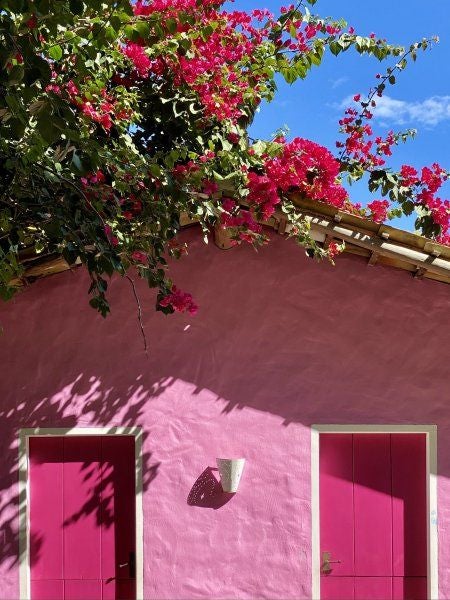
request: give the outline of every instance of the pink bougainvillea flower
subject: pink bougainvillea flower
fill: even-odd
[[[418,173],[416,169],[411,166],[407,165],[401,165],[400,175],[403,180],[403,185],[409,187],[416,184],[418,181]]]
[[[222,198],[222,207],[228,212],[232,212],[235,207],[236,207],[236,202],[232,199],[227,197],[223,197],[225,198]]]
[[[135,69],[139,76],[143,78],[147,77],[151,66],[151,62],[144,49],[141,45],[132,42],[128,42],[122,49],[123,54],[129,58],[133,64]]]
[[[37,26],[37,18],[35,14],[33,14],[25,23],[26,26],[30,29],[35,29]]]
[[[170,293],[160,300],[159,304],[163,307],[167,307],[170,306],[176,312],[187,312],[193,315],[197,313],[198,307],[193,301],[191,294],[180,290],[174,285],[173,285]]]
[[[113,247],[117,246],[119,242],[118,238],[113,234],[113,231],[110,225],[107,224],[104,226],[104,230],[107,238],[109,242]]]
[[[328,256],[332,259],[341,253],[343,249],[337,242],[331,241],[333,242],[330,242],[327,249],[328,253]]]
[[[386,200],[375,200],[367,205],[371,213],[370,217],[377,223],[381,223],[386,220],[389,207],[389,202]]]
[[[134,261],[139,263],[142,264],[147,264],[148,262],[148,257],[146,253],[142,251],[137,250],[132,253],[131,257]]]
[[[230,132],[227,137],[229,142],[233,144],[237,144],[240,140],[240,136],[236,133],[234,132]]]
[[[208,180],[204,182],[203,187],[203,193],[204,193],[211,196],[211,195],[215,194],[218,190],[219,189],[217,183]]]

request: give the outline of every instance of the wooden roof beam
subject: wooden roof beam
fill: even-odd
[[[349,226],[342,226],[327,218],[304,215],[311,221],[311,227],[325,234],[343,241],[366,249],[372,252],[377,253],[379,257],[385,256],[392,259],[398,259],[418,268],[426,268],[427,271],[437,275],[444,276],[450,283],[450,261],[439,257],[434,257],[424,252],[409,248],[384,239],[372,234],[353,229]]]
[[[368,263],[369,266],[374,266],[377,264],[379,256],[379,253],[375,251],[372,251],[369,258]]]

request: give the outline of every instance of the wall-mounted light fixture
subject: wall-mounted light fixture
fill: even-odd
[[[231,458],[233,459],[220,458],[216,459],[221,481],[222,488],[224,492],[233,493],[237,491],[244,467],[245,463],[245,458]]]

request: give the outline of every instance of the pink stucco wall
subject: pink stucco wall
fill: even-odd
[[[87,276],[80,270],[39,281],[1,309],[0,450],[0,599],[18,597],[17,492],[17,434],[19,427],[48,427],[140,425],[144,428],[144,502],[145,598],[307,598],[311,595],[310,428],[311,423],[414,423],[438,425],[440,597],[450,599],[450,419],[448,385],[448,333],[450,290],[444,284],[414,280],[406,272],[380,267],[370,267],[354,256],[339,257],[336,267],[311,261],[290,242],[276,236],[270,245],[257,253],[245,246],[227,252],[203,245],[195,229],[183,234],[192,243],[189,256],[173,266],[173,277],[180,287],[192,292],[201,309],[196,317],[156,315],[151,294],[139,283],[150,349],[148,359],[144,354],[129,282],[116,279],[111,286],[112,315],[104,320],[87,306]],[[193,486],[202,473],[206,491],[216,456],[246,456],[247,464],[238,494],[222,506],[201,498]]]

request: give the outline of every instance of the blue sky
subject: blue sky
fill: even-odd
[[[390,164],[395,168],[405,163],[420,167],[437,161],[444,167],[450,170],[450,0],[379,0],[372,2],[361,0],[319,0],[310,11],[324,16],[343,17],[360,35],[368,35],[372,32],[392,43],[407,45],[424,37],[439,36],[441,42],[426,52],[420,53],[416,63],[410,63],[407,69],[397,77],[397,83],[386,91],[386,97],[375,112],[375,129],[382,131],[415,128],[418,132],[415,139],[395,148]],[[328,53],[320,67],[313,70],[305,81],[299,81],[290,86],[280,80],[277,96],[271,104],[262,106],[251,128],[251,136],[266,138],[281,126],[288,125],[290,132],[288,137],[301,136],[314,140],[335,151],[335,142],[338,137],[338,121],[343,111],[341,107],[345,99],[357,93],[365,93],[375,81],[374,75],[389,66],[370,57],[361,57],[356,52],[350,51],[335,57]],[[266,7],[277,14],[281,3],[275,0],[235,0],[233,8],[241,10]],[[364,185],[359,184],[350,190],[352,199],[364,204],[372,198]],[[413,230],[413,220],[402,219],[394,225]],[[450,196],[450,185],[446,185],[446,196]]]

